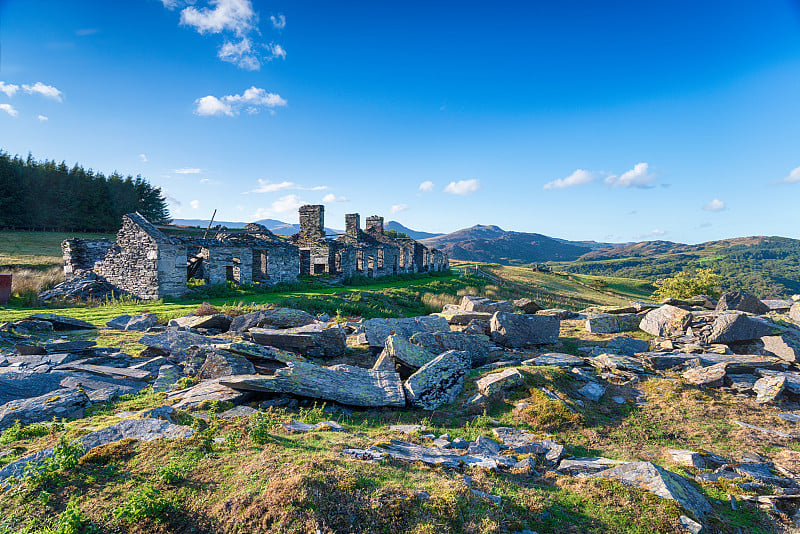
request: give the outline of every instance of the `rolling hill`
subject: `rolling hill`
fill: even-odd
[[[413,230],[396,221],[390,221],[384,225],[384,230],[393,230],[399,233],[403,233],[416,240],[421,240],[440,236],[441,234]]]

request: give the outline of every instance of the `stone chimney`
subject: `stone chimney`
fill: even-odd
[[[369,216],[366,220],[366,229],[379,235],[383,235],[383,225],[384,221],[383,217],[379,216]]]
[[[355,239],[359,239],[360,221],[360,216],[357,212],[353,214],[345,214],[346,231],[346,235],[351,238]]]
[[[321,238],[325,236],[324,223],[324,205],[303,205],[299,209],[300,233],[307,237],[319,237]]]

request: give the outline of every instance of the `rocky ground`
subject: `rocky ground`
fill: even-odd
[[[792,532],[800,523],[800,429],[800,302],[759,300],[747,294],[731,293],[717,301],[707,297],[581,311],[543,310],[527,298],[511,302],[469,297],[437,314],[414,318],[337,321],[282,307],[231,317],[204,306],[194,314],[159,325],[154,314],[113,319],[104,329],[63,316],[39,314],[0,326],[0,507],[6,515],[0,533],[37,527],[19,508],[41,515],[43,526],[62,521],[75,494],[88,495],[79,523],[113,531],[383,531],[391,524],[396,531],[423,532],[429,528],[481,532]],[[171,501],[136,521],[101,504],[150,491],[191,497],[185,503]],[[175,479],[192,481],[173,492],[157,464],[179,465]],[[333,506],[332,498],[361,502],[367,493],[372,510]],[[100,345],[134,336],[136,351]],[[120,472],[149,472],[135,488]],[[282,461],[281,486],[267,451]],[[103,484],[88,465],[110,468]],[[277,513],[287,503],[308,502],[291,513]],[[278,483],[288,497],[267,496]],[[267,471],[269,481],[252,486]]]

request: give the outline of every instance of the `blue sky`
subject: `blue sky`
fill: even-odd
[[[244,0],[184,0],[74,1],[0,0],[0,147],[7,152],[81,164],[99,171],[140,174],[166,191],[174,218],[208,218],[215,207],[220,220],[248,221],[267,217],[295,223],[300,203],[326,203],[326,225],[342,228],[344,213],[381,214],[416,229],[445,232],[482,223],[565,238],[610,241],[662,239],[691,243],[744,235],[779,235],[800,238],[800,7],[798,0],[671,2],[375,2],[267,2]]]

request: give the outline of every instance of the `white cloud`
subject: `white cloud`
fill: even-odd
[[[328,189],[328,186],[314,186],[308,187],[302,186],[294,182],[285,181],[277,183],[272,183],[271,181],[267,180],[258,179],[259,186],[247,193],[271,193],[284,190],[298,190],[319,191]]]
[[[204,7],[198,9],[192,5],[181,10],[181,24],[192,27],[202,34],[207,33],[215,34],[230,31],[240,36],[253,29],[257,21],[257,17],[250,0],[211,0],[210,4],[214,8]]]
[[[38,115],[37,117],[39,121],[44,122],[48,121],[50,119],[46,116],[42,115]]]
[[[625,187],[648,188],[656,178],[655,174],[649,172],[649,165],[646,163],[638,163],[630,170],[624,173],[620,176],[612,175],[608,176],[605,180],[606,184],[611,187]]]
[[[466,195],[473,194],[481,188],[480,182],[476,179],[472,179],[468,180],[463,180],[450,182],[445,188],[443,192],[457,195]]]
[[[408,209],[408,205],[404,204],[397,204],[391,206],[391,210],[390,210],[392,214],[398,213],[404,211]]]
[[[419,186],[419,191],[424,192],[429,192],[433,191],[434,187],[434,183],[431,181],[423,181]]]
[[[783,183],[796,183],[800,182],[800,166],[791,171],[789,175],[779,182]]]
[[[345,202],[349,202],[349,201],[346,197],[342,196],[343,197],[338,197],[334,194],[333,193],[329,193],[323,197],[322,201],[326,203],[330,203],[337,202],[341,203]]]
[[[240,95],[226,95],[220,98],[211,95],[200,98],[195,101],[196,107],[194,113],[201,116],[219,116],[223,115],[232,116],[238,115],[245,108],[249,114],[257,113],[263,108],[271,109],[288,106],[288,102],[276,93],[269,93],[264,89],[253,86],[246,90]]]
[[[723,211],[726,207],[725,202],[715,198],[702,208],[707,211]]]
[[[275,16],[270,16],[270,20],[272,24],[273,28],[280,30],[284,29],[286,25],[286,17],[282,14]]]
[[[38,94],[46,98],[50,98],[59,102],[63,102],[63,93],[54,86],[47,85],[37,81],[34,85],[22,85],[23,91],[29,94]]]
[[[176,8],[181,4],[180,0],[161,0],[165,8],[172,10]]]
[[[147,163],[148,161],[148,159],[146,155],[142,153],[143,154],[139,154],[139,156],[138,156],[143,163]]]
[[[7,97],[11,98],[19,90],[19,86],[14,84],[6,83],[0,80],[0,92],[5,93]]]
[[[661,237],[667,233],[664,229],[655,229],[650,232],[645,234],[641,234],[634,236],[634,239],[639,239],[643,240],[648,239]]]
[[[549,182],[543,186],[544,190],[569,188],[588,184],[593,182],[597,179],[595,173],[581,169],[578,169],[567,177]]]
[[[5,112],[12,117],[16,117],[18,115],[18,111],[12,106],[8,104],[0,104],[0,111],[4,111]]]
[[[177,174],[198,174],[202,172],[202,169],[198,168],[181,168],[177,169],[174,169],[173,172]]]
[[[280,58],[286,60],[286,51],[280,44],[276,44],[272,43],[274,44],[270,44],[268,48],[270,49],[272,55],[270,59]]]
[[[210,181],[211,180],[207,178],[203,178],[198,182],[203,183],[209,183]]]
[[[253,50],[251,41],[247,37],[243,37],[237,42],[225,41],[218,51],[218,57],[222,60],[234,64],[243,69],[253,71],[260,69],[260,61]]]
[[[190,205],[193,209],[198,210],[200,205],[199,200],[192,200],[191,202],[190,200]]]

